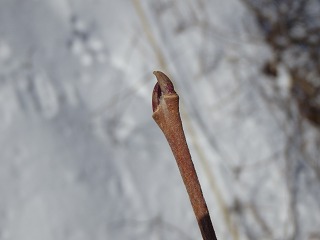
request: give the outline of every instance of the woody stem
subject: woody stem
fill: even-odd
[[[164,134],[167,140],[175,158],[181,175],[190,199],[202,236],[204,240],[217,240],[215,233],[210,217],[209,213],[201,188],[190,154],[186,140],[179,111],[179,97],[174,90],[173,84],[167,76],[163,72],[156,71],[154,73],[157,78],[158,82],[155,86],[152,97],[153,113],[152,117],[158,125]]]

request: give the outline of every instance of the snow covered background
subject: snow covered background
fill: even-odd
[[[149,0],[116,1],[92,0],[0,0],[0,194],[0,240],[33,240],[180,239],[201,239],[189,200],[175,162],[164,137],[151,118],[151,94],[155,81],[152,70],[162,70],[171,77],[181,98],[181,112],[188,142],[217,234],[219,239],[320,239],[320,199],[319,176],[313,169],[319,166],[317,154],[314,161],[306,161],[297,149],[301,141],[311,142],[320,134],[305,122],[306,139],[295,138],[298,128],[293,124],[288,124],[288,111],[280,104],[288,99],[289,78],[285,68],[281,68],[276,82],[261,73],[261,66],[273,55],[259,31],[252,14],[241,1]]]

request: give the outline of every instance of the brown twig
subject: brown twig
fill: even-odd
[[[157,82],[154,88],[152,98],[153,115],[152,116],[155,121],[163,132],[170,146],[180,171],[183,181],[185,185],[194,211],[202,236],[204,240],[217,240],[216,236],[210,217],[205,200],[203,196],[201,188],[190,154],[186,141],[179,112],[179,97],[174,90],[173,84],[165,74],[159,71],[155,71],[154,74],[157,78]]]

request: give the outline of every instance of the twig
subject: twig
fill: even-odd
[[[152,96],[153,118],[163,132],[170,146],[180,171],[182,178],[187,190],[199,227],[204,240],[217,240],[216,236],[210,217],[209,213],[193,163],[191,157],[186,141],[179,112],[179,97],[174,90],[173,84],[170,80],[164,73],[155,70],[154,74],[157,78],[158,83],[155,85]]]

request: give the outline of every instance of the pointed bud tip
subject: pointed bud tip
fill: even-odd
[[[161,90],[163,94],[170,94],[175,93],[174,87],[171,81],[163,72],[159,71],[154,71],[153,73],[156,77],[159,84]]]

